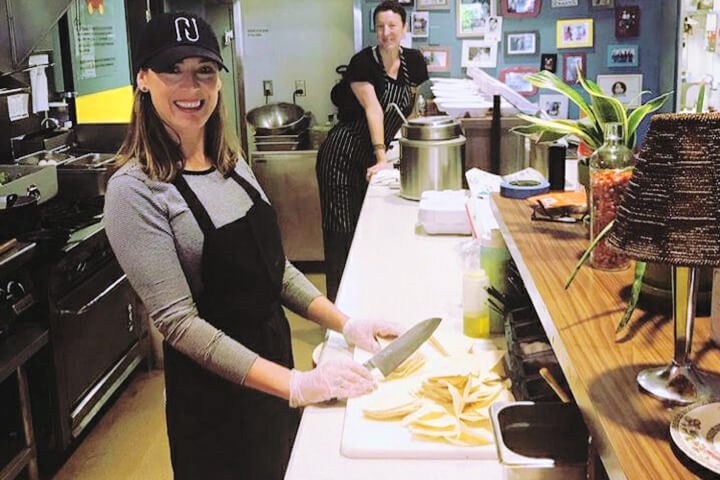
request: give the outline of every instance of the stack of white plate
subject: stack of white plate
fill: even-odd
[[[482,94],[473,80],[469,79],[443,78],[433,78],[431,89],[435,97],[434,101],[440,110],[455,118],[469,117],[482,117],[489,115],[493,104],[492,97]],[[501,115],[505,116],[514,115],[518,111],[504,100],[501,101]]]

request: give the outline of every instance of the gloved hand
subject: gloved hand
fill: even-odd
[[[289,403],[291,407],[297,407],[334,399],[343,399],[355,397],[371,392],[377,386],[369,370],[360,364],[349,359],[339,358],[322,364],[310,371],[300,371],[292,369],[290,373],[289,396]]]
[[[374,353],[380,350],[380,345],[375,337],[378,336],[400,336],[406,329],[397,323],[377,320],[350,319],[345,324],[342,332],[344,337],[348,344],[357,346],[367,351]]]

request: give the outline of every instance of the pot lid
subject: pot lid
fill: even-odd
[[[408,124],[414,126],[436,126],[449,125],[457,122],[454,118],[444,115],[439,116],[418,117],[410,120],[409,119]]]

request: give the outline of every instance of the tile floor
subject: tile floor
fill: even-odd
[[[54,477],[53,480],[172,480],[165,424],[163,396],[164,383],[161,370],[137,371],[125,389],[94,425],[89,433]],[[312,368],[311,351],[323,340],[324,332],[318,325],[301,318],[287,311],[293,334],[293,350],[297,368],[304,370]],[[307,274],[309,278],[321,291],[325,292],[325,277],[321,274]]]

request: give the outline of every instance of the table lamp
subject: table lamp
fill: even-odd
[[[653,117],[629,185],[618,210],[614,228],[607,241],[637,260],[671,265],[674,327],[674,357],[670,365],[642,370],[636,380],[644,390],[658,398],[684,404],[688,404],[709,396],[719,385],[717,376],[696,369],[690,359],[698,281],[698,268],[705,266],[720,266],[720,114],[658,114]]]

